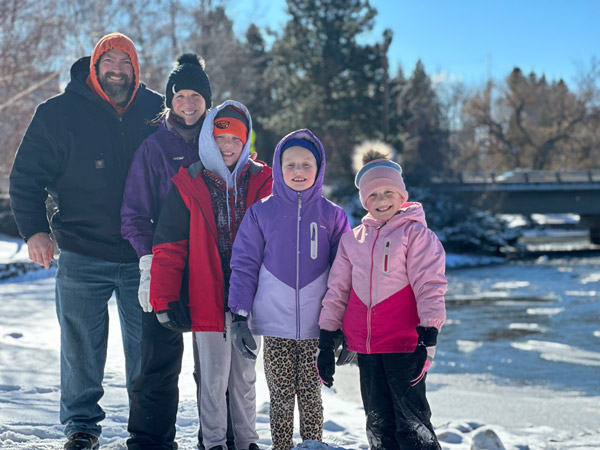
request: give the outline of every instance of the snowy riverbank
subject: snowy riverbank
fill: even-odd
[[[600,378],[600,324],[597,313],[588,320],[597,322],[589,348],[552,346],[551,338],[535,339],[536,334],[544,335],[543,330],[524,330],[534,336],[518,344],[533,347],[513,349],[527,355],[526,364],[501,349],[497,357],[501,366],[478,367],[486,359],[478,351],[485,348],[480,336],[455,336],[460,321],[472,328],[468,315],[477,309],[457,309],[452,306],[436,360],[428,379],[429,398],[433,413],[433,422],[444,450],[498,449],[517,450],[600,449],[600,386],[592,393],[590,377]],[[0,449],[31,450],[61,449],[64,439],[58,418],[59,384],[59,331],[54,308],[54,269],[33,271],[25,275],[0,282]],[[334,389],[323,388],[325,415],[324,440],[330,450],[368,449],[358,383],[358,368],[346,366],[338,369]],[[107,413],[101,443],[103,449],[125,450],[126,430],[128,411],[123,372],[124,363],[120,346],[120,332],[114,301],[110,305],[112,317],[105,381],[106,393],[101,403]],[[191,354],[187,348],[181,379],[181,399],[177,438],[181,449],[195,449],[197,422]],[[269,449],[271,444],[268,415],[268,393],[259,356],[257,394],[259,411],[257,423],[261,448]],[[495,303],[483,312],[513,314],[510,302],[502,299],[502,292],[527,288],[525,282],[505,280],[504,284],[494,285]],[[27,257],[26,247],[7,239],[0,244],[0,262],[25,262]],[[486,332],[487,340],[498,329],[520,326],[515,335],[523,332],[524,323],[511,317],[509,327],[499,320],[492,322],[484,314],[472,319]],[[546,375],[547,367],[564,368],[566,364],[586,379],[587,385],[575,376],[566,381],[553,369],[543,384],[530,377],[519,377],[520,373],[541,371]],[[587,308],[598,298],[600,277],[585,269],[586,283],[578,294]],[[297,449],[326,449],[319,443],[300,443],[296,433]],[[517,267],[500,273],[504,279],[521,268]],[[460,304],[459,294],[449,299]],[[455,284],[470,281],[456,277]],[[535,328],[532,318],[528,328]],[[492,276],[497,270],[490,266]]]

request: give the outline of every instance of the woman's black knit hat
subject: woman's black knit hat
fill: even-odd
[[[172,100],[175,93],[183,89],[189,89],[199,93],[204,98],[206,105],[206,109],[210,109],[212,102],[210,84],[208,76],[204,70],[205,65],[204,60],[200,58],[195,54],[187,53],[180,55],[177,59],[177,65],[170,74],[167,83],[165,94],[165,104],[167,108],[172,108]]]

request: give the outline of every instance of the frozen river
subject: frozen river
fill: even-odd
[[[510,385],[534,385],[562,391],[577,391],[587,395],[600,395],[600,256],[580,257],[541,258],[483,267],[448,270],[447,320],[439,339],[435,373],[454,374],[492,375]]]

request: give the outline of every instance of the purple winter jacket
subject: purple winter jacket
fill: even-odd
[[[199,160],[198,145],[189,145],[176,131],[168,129],[164,117],[159,128],[154,134],[144,140],[135,153],[126,182],[121,210],[121,228],[122,236],[129,241],[135,250],[139,258],[145,255],[152,254],[152,244],[154,232],[164,201],[172,184],[171,178],[175,175],[181,166],[188,166]]]
[[[250,316],[250,328],[254,334],[300,340],[317,338],[319,334],[319,318],[322,300],[327,288],[328,273],[335,256],[341,235],[350,230],[347,216],[343,209],[321,196],[325,166],[325,155],[322,143],[307,129],[295,131],[283,138],[276,147],[273,163],[273,194],[251,206],[243,219],[233,246],[231,265],[232,271],[229,294],[229,306],[232,312]],[[280,158],[282,143],[295,138],[303,138],[313,142],[321,154],[321,165],[313,186],[302,192],[295,191],[284,184]]]

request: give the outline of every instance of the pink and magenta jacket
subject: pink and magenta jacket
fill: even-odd
[[[386,222],[378,221],[369,214],[364,217],[361,225],[341,237],[336,258],[329,274],[327,293],[324,298],[319,323],[321,329],[332,331],[342,328],[346,337],[348,348],[359,353],[404,353],[413,352],[417,343],[416,327],[420,325],[440,329],[445,321],[445,295],[447,284],[445,273],[445,252],[436,235],[427,227],[422,206],[418,203],[406,202],[396,215]]]

